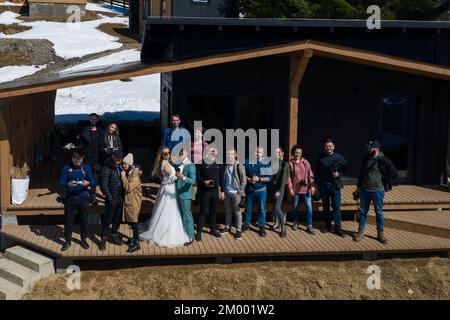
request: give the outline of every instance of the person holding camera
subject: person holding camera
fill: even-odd
[[[60,178],[60,185],[65,190],[64,213],[65,220],[64,227],[64,232],[65,242],[60,251],[66,251],[70,248],[71,244],[73,226],[76,213],[78,213],[80,220],[80,229],[81,247],[86,250],[90,248],[86,240],[87,238],[88,211],[89,203],[89,192],[88,188],[96,188],[96,183],[90,166],[83,163],[84,155],[83,150],[74,150],[72,153],[72,161],[63,168]]]
[[[346,235],[341,228],[341,190],[343,186],[341,178],[348,168],[346,160],[343,156],[335,151],[335,143],[329,139],[324,142],[324,152],[319,157],[315,175],[323,207],[325,226],[321,229],[322,233],[332,232],[341,237],[345,237]],[[330,208],[330,204],[333,210],[334,224],[334,228],[333,230]]]
[[[241,233],[242,227],[242,214],[241,209],[245,207],[245,195],[246,177],[245,168],[237,159],[237,153],[235,149],[230,149],[228,152],[227,164],[223,166],[224,189],[225,199],[224,197],[226,217],[225,229],[220,233],[224,234],[231,231],[232,215],[234,213],[236,220],[236,231],[235,238],[238,240],[242,239]]]
[[[259,230],[259,236],[265,238],[266,234],[265,230],[266,216],[267,185],[271,180],[272,172],[270,162],[269,160],[264,158],[264,148],[258,146],[255,151],[256,162],[251,164],[249,159],[245,161],[245,167],[247,183],[246,188],[246,209],[244,223],[242,230],[244,232],[250,229],[254,201],[255,201],[259,211],[257,223]]]
[[[121,150],[117,150],[112,153],[111,157],[107,159],[102,169],[100,176],[100,188],[105,197],[105,212],[102,217],[101,226],[101,240],[99,246],[99,250],[102,251],[106,249],[106,242],[109,236],[111,238],[113,243],[117,245],[122,245],[123,243],[118,231],[123,212],[124,194],[124,189],[121,177],[121,172],[122,170],[121,165],[123,157],[123,154]],[[112,223],[112,229],[109,228]]]
[[[280,237],[286,237],[286,229],[285,225],[286,219],[286,213],[284,213],[282,209],[282,205],[284,197],[285,189],[289,173],[289,167],[287,163],[284,159],[284,150],[281,148],[276,148],[276,155],[278,159],[278,168],[277,172],[273,176],[272,181],[269,187],[273,202],[273,212],[275,224],[274,223],[273,230],[279,229],[277,228],[280,227]]]
[[[298,206],[301,201],[306,206],[307,221],[307,227],[306,231],[311,235],[315,234],[312,223],[312,195],[316,192],[314,184],[314,177],[310,163],[303,156],[303,151],[301,147],[296,145],[290,150],[293,157],[289,162],[289,166],[288,187],[290,195],[293,197],[293,206],[292,213],[294,221],[292,228],[292,230],[297,230],[299,227],[299,215]]]
[[[384,234],[384,215],[382,210],[385,193],[392,189],[392,185],[391,180],[397,178],[398,174],[397,170],[391,161],[380,151],[381,145],[376,139],[367,144],[368,153],[362,159],[357,185],[357,189],[354,193],[355,198],[360,197],[360,209],[359,227],[357,235],[354,237],[354,241],[360,242],[363,239],[367,216],[370,207],[370,203],[373,202],[376,216],[377,232],[377,240],[385,245],[388,241]]]
[[[222,166],[216,162],[217,151],[216,147],[210,147],[204,163],[200,165],[198,180],[198,184],[200,200],[200,213],[197,226],[197,233],[195,237],[195,241],[201,241],[202,230],[207,216],[210,218],[210,234],[216,237],[221,237],[221,234],[217,231],[216,222],[216,209],[218,200],[224,200],[223,173]]]
[[[110,122],[106,127],[106,128],[102,135],[100,142],[101,161],[104,163],[109,159],[114,152],[117,151],[123,152],[122,143],[119,134],[119,130],[117,122]]]

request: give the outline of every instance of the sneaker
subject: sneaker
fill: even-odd
[[[295,223],[292,225],[292,230],[294,230],[294,231],[298,229],[299,228],[299,224],[297,222],[293,222]]]
[[[280,236],[281,238],[285,238],[287,236],[286,227],[284,227],[281,229]]]
[[[86,240],[81,240],[80,245],[84,250],[88,250],[90,247]]]
[[[327,222],[325,226],[321,229],[321,232],[324,233],[332,232],[332,226],[331,222]]]
[[[237,240],[241,240],[242,238],[241,232],[240,231],[236,231],[235,238]]]
[[[213,230],[212,232],[211,230],[211,235],[215,237],[222,237],[222,234],[217,231],[218,230]]]
[[[124,244],[122,239],[119,234],[115,233],[117,234],[112,234],[111,236],[111,240],[115,245],[119,245],[120,246]]]
[[[231,228],[229,227],[225,227],[221,232],[222,235],[228,233],[232,232],[231,231]]]
[[[102,239],[99,244],[99,249],[100,251],[104,251],[106,248],[106,239]]]
[[[244,223],[242,227],[242,232],[245,232],[249,230],[250,228],[249,224]]]
[[[309,225],[306,230],[308,234],[309,233],[311,235],[315,235],[315,233],[314,229],[312,225]]]
[[[340,237],[344,238],[346,237],[346,233],[340,228],[336,229],[334,233]]]
[[[258,233],[260,237],[265,237],[266,235],[265,229],[264,227],[260,227],[260,229]]]
[[[353,240],[357,242],[361,241],[364,237],[364,231],[366,231],[362,228],[361,227],[358,231],[358,232],[353,238]]]
[[[281,228],[280,224],[277,223],[275,224],[271,227],[271,230],[275,231],[276,230],[280,228]]]
[[[184,243],[184,246],[190,246],[193,242],[195,240],[191,240],[188,242]]]
[[[62,250],[63,252],[68,250],[71,246],[71,242],[70,241],[66,241],[61,248],[61,252]]]
[[[133,241],[130,245],[127,251],[129,253],[131,253],[137,251],[141,249],[140,244],[139,242]]]
[[[383,244],[387,244],[388,242],[387,238],[385,237],[384,232],[383,230],[378,230],[377,233],[377,240]]]

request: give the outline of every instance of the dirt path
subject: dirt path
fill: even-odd
[[[66,286],[67,275],[58,275],[41,281],[25,299],[450,299],[450,259],[442,258],[421,258],[419,259],[398,259],[371,261],[332,261],[326,262],[308,261],[238,263],[227,265],[210,264],[176,265],[167,266],[161,265],[134,267],[127,266],[123,269],[97,270],[81,271],[81,290],[70,291]],[[374,263],[381,268],[381,290],[367,290],[367,276],[366,269]]]

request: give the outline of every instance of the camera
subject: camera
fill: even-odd
[[[181,173],[181,169],[182,168],[178,167],[176,168],[176,172]]]
[[[209,183],[209,187],[212,188],[216,187],[215,186],[215,181],[213,180],[212,179]]]
[[[303,179],[299,181],[298,184],[299,187],[306,187],[307,185],[306,181],[304,180],[306,179]]]
[[[78,185],[82,185],[83,183],[83,181],[77,181],[76,184]]]
[[[353,199],[353,200],[358,201],[360,199],[360,195],[359,191],[355,191],[352,193]]]

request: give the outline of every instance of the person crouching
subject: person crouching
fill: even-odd
[[[132,238],[127,242],[128,246],[127,252],[134,252],[140,250],[138,223],[138,218],[142,203],[142,193],[141,178],[142,172],[138,165],[134,164],[133,154],[129,153],[126,157],[123,158],[122,163],[123,170],[121,173],[121,178],[123,185],[125,194],[124,203],[124,220],[130,227],[133,233]]]

